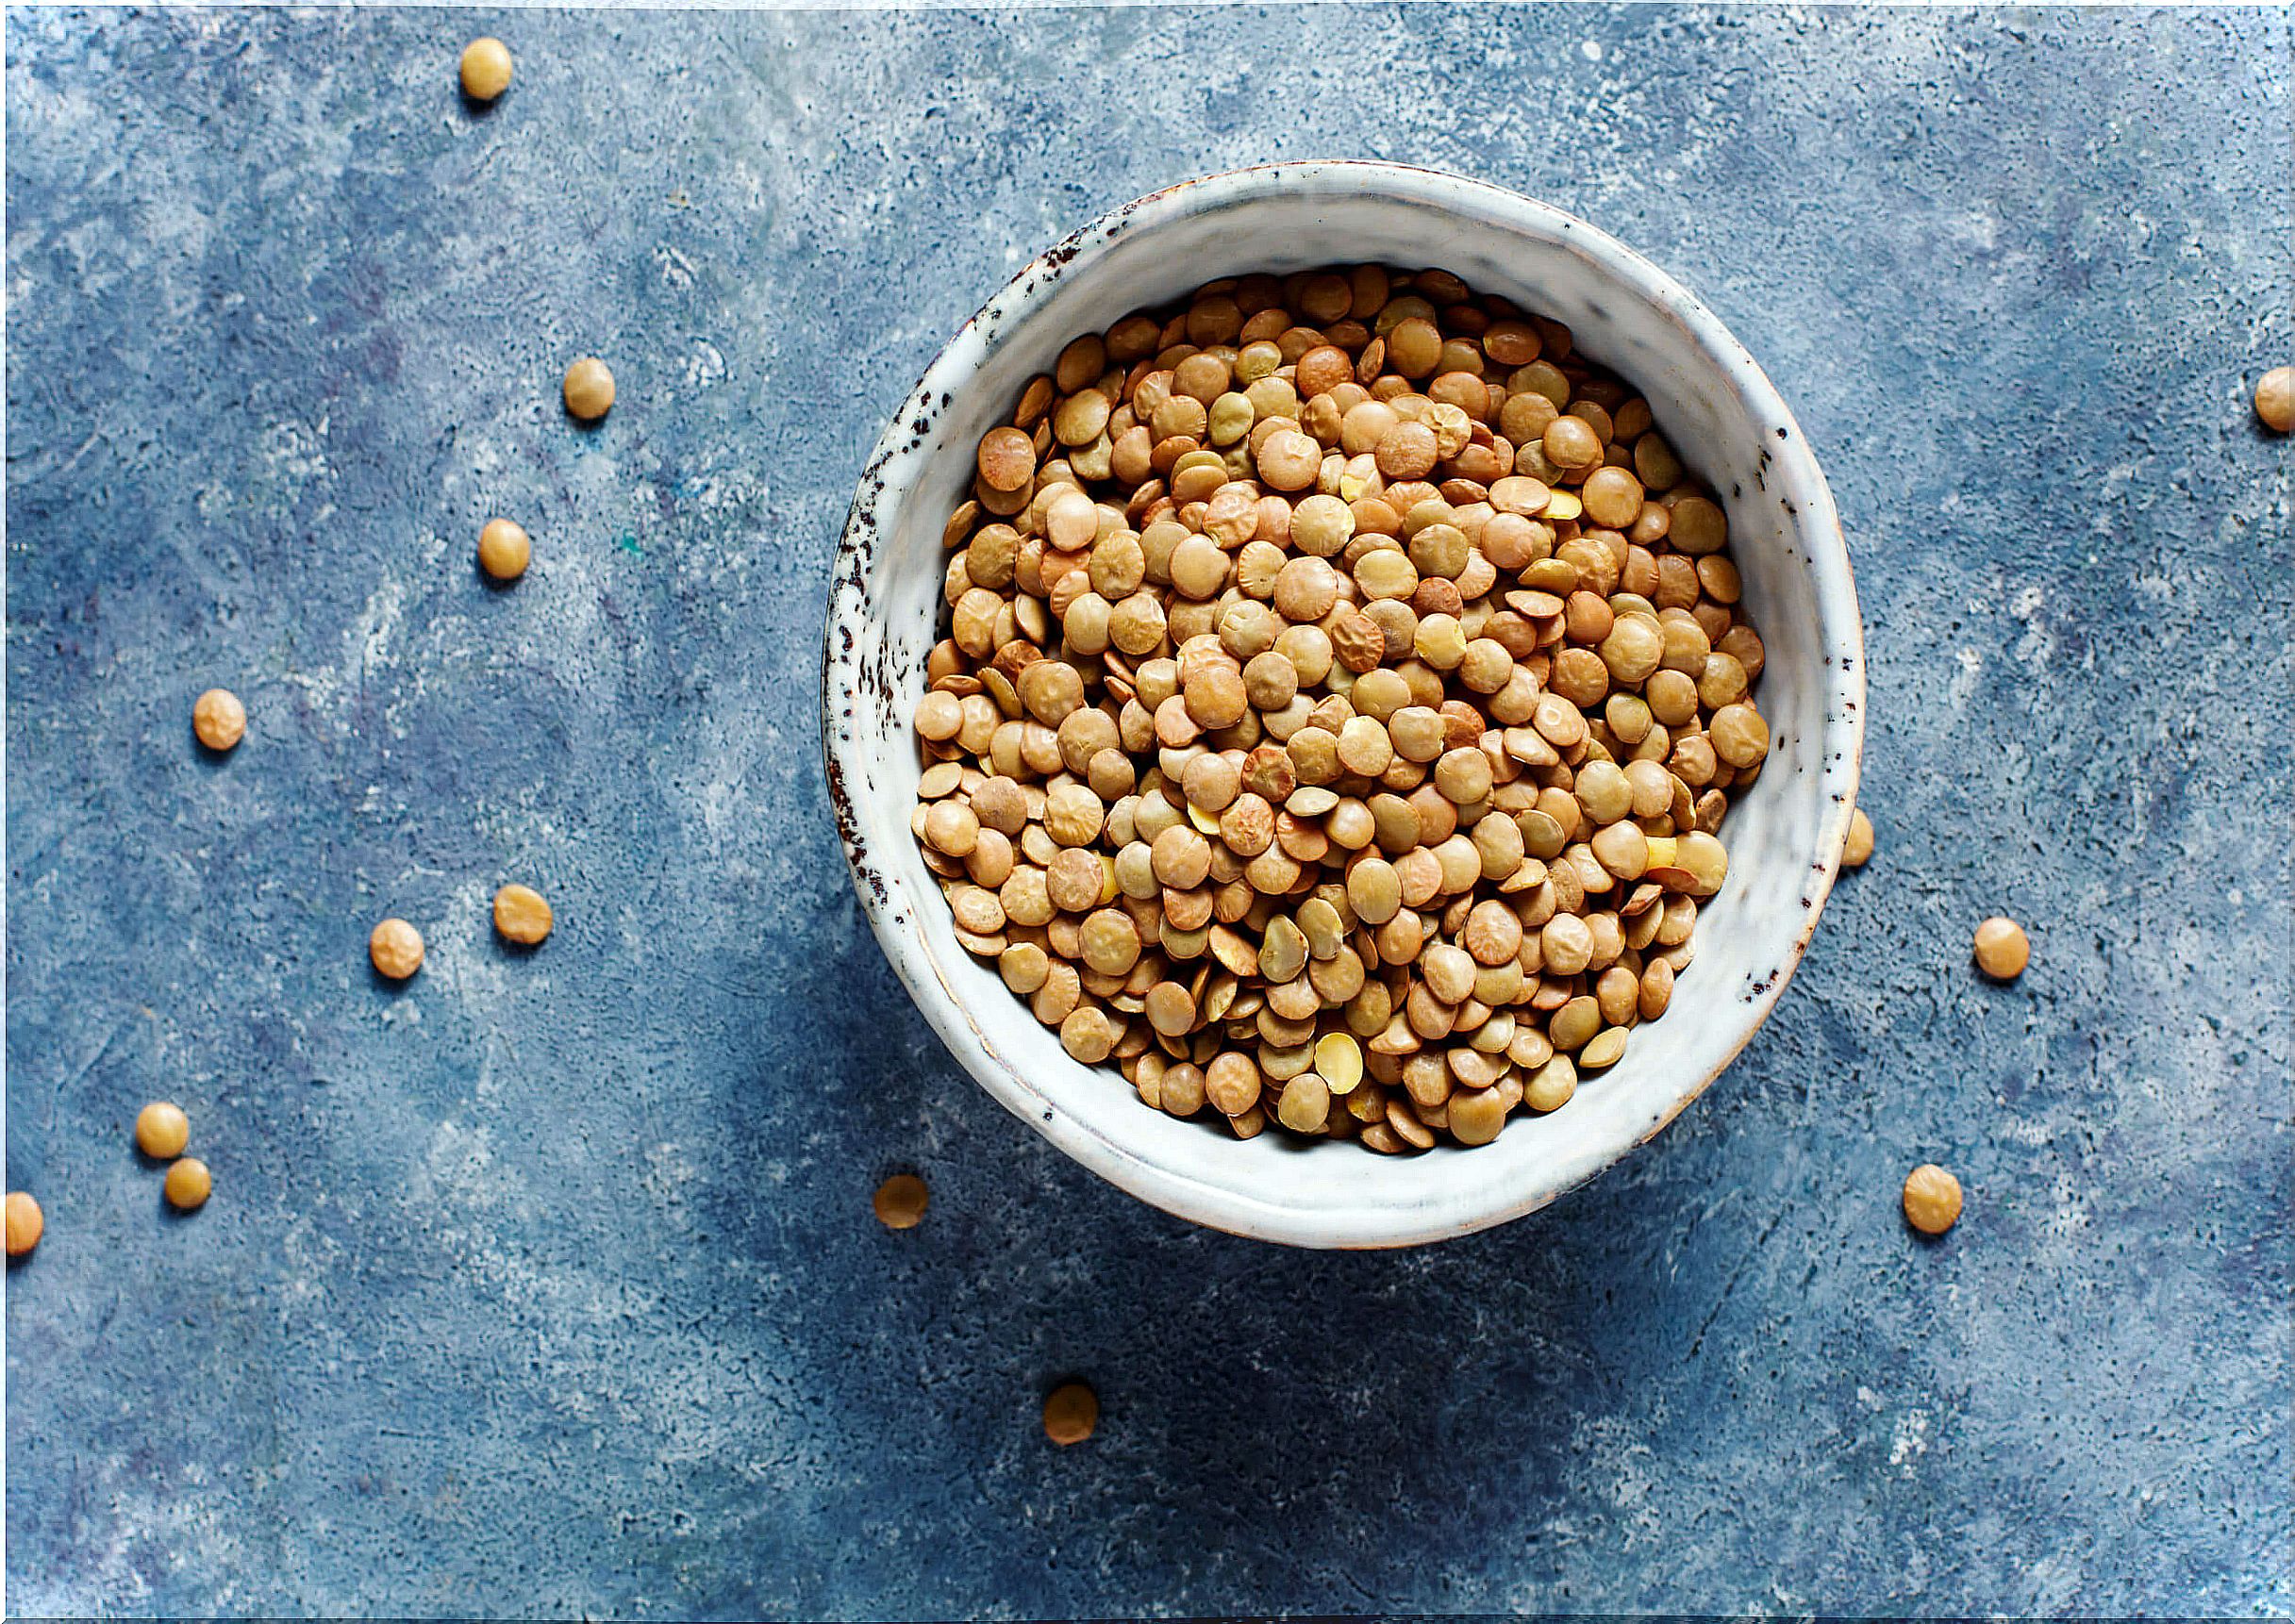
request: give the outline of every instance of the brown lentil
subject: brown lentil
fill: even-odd
[[[583,356],[573,362],[564,374],[562,389],[566,409],[577,420],[591,422],[604,418],[615,402],[615,381],[605,362],[594,356]]]
[[[463,93],[473,101],[491,102],[502,95],[511,83],[513,68],[511,54],[502,41],[492,37],[482,37],[472,41],[464,49],[459,58],[459,79]]]
[[[1869,860],[1874,849],[1875,837],[1871,823],[1860,807],[1853,810],[1849,831],[1845,842],[1842,860],[1845,867],[1860,868]]]
[[[924,1181],[915,1174],[900,1173],[887,1178],[877,1188],[873,1199],[873,1211],[879,1221],[890,1230],[905,1230],[916,1227],[921,1221],[928,1202],[928,1191]]]
[[[1042,1423],[1046,1434],[1053,1443],[1064,1448],[1086,1441],[1095,1432],[1099,1410],[1096,1395],[1090,1387],[1079,1382],[1069,1382],[1056,1388],[1045,1398],[1042,1410]]]
[[[482,528],[477,546],[478,561],[489,577],[501,582],[512,581],[523,575],[530,563],[530,539],[524,528],[508,519],[496,518],[489,521]]]
[[[404,980],[415,974],[423,963],[424,949],[422,936],[412,925],[402,920],[391,918],[378,922],[371,933],[369,946],[371,962],[379,973],[391,980]]]
[[[507,940],[524,946],[537,945],[547,937],[554,925],[553,912],[547,901],[530,887],[516,883],[500,887],[493,901],[493,920],[496,931]]]
[[[11,1258],[28,1255],[38,1245],[44,1229],[43,1214],[37,1201],[26,1191],[9,1191],[5,1197],[5,1253]]]
[[[228,689],[213,688],[199,694],[193,707],[193,729],[198,740],[210,751],[226,752],[234,748],[244,735],[245,712],[240,700]]]
[[[2271,430],[2284,434],[2295,429],[2295,367],[2282,366],[2266,371],[2258,382],[2254,397],[2254,408],[2259,419]]]
[[[192,1211],[204,1204],[211,1192],[211,1175],[206,1164],[198,1158],[185,1157],[171,1164],[163,1181],[163,1195],[170,1204],[181,1211]]]
[[[1914,1168],[1904,1183],[1902,1204],[1906,1220],[1919,1232],[1930,1236],[1939,1235],[1953,1227],[1961,1214],[1964,1193],[1954,1175],[1930,1163]]]
[[[1973,934],[1973,952],[1978,968],[1987,975],[1998,980],[2011,980],[2021,974],[2029,962],[2030,949],[2027,935],[2018,923],[2004,917],[1993,917],[1982,921]]]
[[[187,1145],[190,1132],[188,1119],[183,1111],[172,1102],[155,1102],[141,1108],[135,1122],[135,1139],[142,1153],[157,1160],[167,1160],[180,1155]]]
[[[1515,1108],[1550,1113],[1626,1050],[1630,1027],[1666,1013],[1701,904],[1725,882],[1722,815],[1767,757],[1770,733],[1751,696],[1763,648],[1744,616],[1722,507],[1656,432],[1647,402],[1577,356],[1566,327],[1476,295],[1448,273],[1356,268],[1210,284],[1190,303],[1076,338],[979,444],[974,485],[945,525],[948,639],[933,649],[914,721],[923,765],[913,824],[966,949],[985,958],[1077,1060],[1118,1065],[1145,1105],[1185,1118],[1210,1106],[1239,1138],[1264,1130],[1355,1138],[1382,1154],[1495,1139]]]

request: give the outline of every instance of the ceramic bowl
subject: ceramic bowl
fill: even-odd
[[[1182,1218],[1239,1235],[1307,1247],[1402,1247],[1461,1235],[1531,1213],[1648,1141],[1723,1070],[1773,1005],[1813,933],[1838,865],[1856,788],[1865,685],[1858,608],[1836,510],[1808,442],[1764,373],[1709,310],[1650,262],[1583,222],[1524,196],[1453,175],[1382,164],[1317,161],[1221,174],[1157,191],[1095,220],[1028,265],[954,337],[909,396],[865,468],[837,558],[826,626],[823,721],[829,788],[864,910],[890,963],[949,1050],[990,1093],[1063,1152],[1131,1193]],[[1680,976],[1668,1015],[1635,1031],[1623,1061],[1543,1119],[1518,1114],[1490,1146],[1384,1158],[1351,1143],[1301,1142],[1275,1129],[1240,1142],[1215,1119],[1177,1120],[1145,1107],[1113,1069],[1082,1067],[955,937],[948,910],[908,829],[922,766],[910,719],[942,610],[943,521],[969,491],[976,443],[1072,338],[1178,299],[1214,277],[1364,261],[1437,267],[1571,326],[1579,348],[1644,391],[1670,443],[1724,499],[1747,607],[1767,646],[1756,699],[1772,730],[1772,757],[1724,826],[1732,870],[1699,920],[1697,960]]]

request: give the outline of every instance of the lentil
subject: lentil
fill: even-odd
[[[25,1191],[10,1191],[5,1197],[5,1248],[7,1255],[11,1258],[28,1255],[38,1245],[44,1229],[43,1216],[38,1201]]]
[[[1382,1154],[1488,1142],[1517,1107],[1550,1113],[1625,1052],[1630,1026],[1663,1016],[1692,954],[1697,910],[1726,880],[1723,815],[1767,757],[1770,731],[1752,696],[1763,648],[1744,614],[1722,507],[1655,430],[1647,402],[1577,356],[1566,327],[1479,297],[1450,273],[1357,268],[1210,284],[1187,305],[1076,338],[978,443],[975,482],[945,524],[947,640],[934,646],[913,716],[923,764],[913,825],[959,935],[1083,1063],[1117,1062],[1145,1106],[1186,1118],[1209,1105],[1239,1138],[1264,1130],[1354,1138]]]
[[[192,1211],[204,1204],[211,1192],[211,1175],[206,1164],[198,1158],[185,1157],[172,1164],[163,1179],[163,1194],[170,1204],[181,1211]]]
[[[422,936],[412,925],[402,920],[391,918],[378,922],[372,931],[369,944],[370,957],[374,969],[387,978],[403,981],[414,975],[422,966],[424,951]]]
[[[605,417],[615,401],[615,384],[612,374],[603,360],[593,356],[583,356],[573,362],[565,372],[562,392],[567,410],[579,421],[593,422]]]
[[[1861,808],[1853,810],[1849,831],[1845,842],[1842,861],[1847,868],[1861,868],[1870,859],[1874,848],[1875,839],[1872,825]]]
[[[889,1176],[874,1192],[873,1204],[875,1217],[887,1229],[905,1230],[916,1227],[921,1221],[928,1202],[928,1188],[922,1178],[909,1172]]]
[[[237,696],[227,689],[212,688],[202,693],[195,702],[193,712],[194,732],[200,742],[210,750],[221,753],[233,749],[242,738],[245,726],[245,710]]]
[[[2284,434],[2295,429],[2295,367],[2283,366],[2271,369],[2264,373],[2258,383],[2254,397],[2254,408],[2259,419],[2271,430]]]
[[[501,583],[518,579],[528,567],[530,559],[530,539],[524,528],[508,519],[495,518],[488,522],[482,528],[478,543],[477,554],[481,567],[490,577]]]
[[[531,888],[522,885],[510,884],[500,888],[493,901],[493,922],[498,933],[511,942],[525,946],[537,945],[547,937],[553,927],[553,912],[547,901]]]
[[[144,1106],[139,1114],[135,1125],[135,1139],[142,1153],[156,1160],[168,1160],[180,1155],[189,1142],[189,1122],[185,1113],[172,1102],[155,1102]]]
[[[459,80],[464,94],[475,102],[491,102],[503,94],[511,82],[513,68],[511,54],[502,41],[491,37],[480,37],[466,45],[459,58]]]
[[[1090,1387],[1079,1382],[1069,1382],[1056,1388],[1044,1400],[1041,1423],[1052,1443],[1064,1448],[1086,1441],[1095,1432],[1099,1410],[1096,1395]]]
[[[1953,1227],[1961,1214],[1964,1193],[1954,1175],[1933,1164],[1924,1164],[1913,1168],[1904,1181],[1902,1202],[1905,1218],[1918,1232],[1930,1236],[1939,1235]]]
[[[2030,954],[2029,939],[2023,929],[2013,920],[2004,917],[1993,917],[1982,921],[1973,934],[1973,952],[1978,968],[1987,975],[1998,980],[2011,980],[2020,975],[2027,966]]]

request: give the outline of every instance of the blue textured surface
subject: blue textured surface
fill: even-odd
[[[2250,1613],[2295,1608],[2290,1483],[2290,446],[2255,431],[2246,391],[2295,348],[2288,13],[1366,8],[907,14],[12,13],[8,69],[8,1180],[45,1201],[49,1238],[7,1284],[7,1576],[15,1611],[919,1615],[1503,1608]],[[1207,168],[1322,155],[1406,158],[1491,177],[1585,214],[1682,275],[1767,362],[1833,474],[1871,623],[1872,866],[1837,891],[1810,959],[1743,1060],[1653,1147],[1560,1206],[1504,1231],[1411,1255],[1300,1256],[1184,1228],[1091,1181],[990,1102],[933,1044],[862,928],[825,811],[813,709],[826,559],[866,448],[939,342],[1024,257],[1103,207]],[[127,1124],[158,1096],[183,1102],[218,1188],[204,1213],[171,1222]],[[1961,1174],[1969,1215],[1941,1245],[1911,1241],[1894,1211],[1904,1170],[1934,1157]],[[493,942],[486,900],[514,877],[557,903],[558,934],[528,959]],[[484,25],[510,39],[518,82],[482,116],[453,91],[455,53]],[[2035,967],[2009,988],[1972,976],[1969,929],[1997,909],[2032,926]],[[490,592],[469,561],[478,522],[499,509],[535,533],[534,573]],[[430,964],[404,993],[369,976],[362,938],[385,911],[421,924]],[[557,372],[589,349],[614,363],[621,404],[590,434],[557,411]],[[1058,1452],[1037,1431],[1040,1393],[1071,1372],[1099,1387],[1100,1435]],[[247,700],[249,740],[219,764],[189,740],[191,697],[219,682]],[[876,1180],[913,1165],[934,1188],[924,1226],[890,1235],[868,1217]]]

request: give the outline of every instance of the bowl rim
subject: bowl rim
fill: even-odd
[[[1100,214],[1022,266],[941,347],[889,422],[864,467],[834,556],[823,637],[821,704],[822,751],[832,808],[860,905],[886,958],[947,1050],[990,1095],[1070,1157],[1136,1198],[1196,1224],[1240,1236],[1310,1248],[1380,1249],[1422,1245],[1498,1226],[1539,1209],[1598,1176],[1661,1132],[1735,1062],[1771,1013],[1806,952],[1840,869],[1839,851],[1855,801],[1865,733],[1865,651],[1853,572],[1834,499],[1810,441],[1762,367],[1711,310],[1655,263],[1588,221],[1505,187],[1432,168],[1375,160],[1319,159],[1267,163],[1206,174],[1149,192]],[[890,884],[869,849],[852,796],[870,773],[856,730],[840,722],[838,706],[867,688],[852,626],[866,617],[873,558],[926,460],[919,430],[938,397],[954,396],[1019,316],[1075,265],[1124,237],[1263,191],[1311,190],[1340,193],[1377,185],[1478,224],[1490,213],[1583,260],[1648,307],[1710,356],[1757,418],[1791,429],[1780,455],[1806,463],[1809,488],[1791,532],[1821,578],[1817,600],[1828,647],[1845,648],[1843,671],[1831,676],[1844,703],[1825,717],[1826,773],[1840,788],[1825,814],[1806,913],[1769,983],[1738,1004],[1738,1031],[1713,1065],[1686,1085],[1636,1137],[1601,1146],[1578,1170],[1461,1216],[1371,1203],[1364,1222],[1334,1235],[1329,1218],[1204,1182],[1188,1170],[1153,1161],[1080,1120],[1006,1059],[949,986],[924,969],[906,930],[893,920]],[[1845,593],[1847,615],[1826,612]]]

